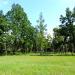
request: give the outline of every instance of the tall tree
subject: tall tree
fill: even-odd
[[[62,30],[60,32],[64,36],[64,42],[65,44],[67,43],[67,39],[70,44],[72,44],[72,46],[73,48],[72,48],[72,52],[74,52],[75,51],[75,48],[74,47],[75,47],[75,40],[74,40],[75,39],[75,26],[74,27],[75,17],[74,14],[75,14],[75,9],[73,9],[73,12],[72,11],[71,12],[69,8],[66,9],[66,15],[65,16],[61,15],[60,20],[61,21],[60,29]],[[69,40],[68,39],[69,39]]]
[[[29,48],[27,47],[30,42],[30,40],[29,40],[31,35],[30,32],[31,34],[30,29],[31,28],[32,28],[30,21],[28,19],[27,15],[24,11],[22,7],[18,4],[13,4],[11,10],[7,12],[6,16],[10,23],[10,29],[12,32],[11,36],[12,35],[16,36],[14,38],[14,44],[13,42],[14,47],[13,54],[16,50],[21,49],[22,52],[24,52],[26,51],[24,50]]]
[[[37,33],[38,40],[40,51],[43,51],[45,46],[45,34],[44,34],[46,30],[46,24],[43,23],[45,22],[43,18],[42,13],[40,13],[39,20],[37,20],[38,26],[37,24],[37,28],[38,34]]]

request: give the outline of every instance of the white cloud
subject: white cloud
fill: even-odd
[[[0,5],[5,5],[9,4],[11,0],[0,0]]]

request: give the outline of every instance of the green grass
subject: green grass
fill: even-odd
[[[21,55],[19,56],[1,56],[0,59],[0,75],[75,75],[75,56],[27,56]]]

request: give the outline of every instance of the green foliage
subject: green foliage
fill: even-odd
[[[58,46],[61,50],[61,46],[63,47],[62,50],[62,51],[66,52],[67,51],[75,52],[75,24],[74,26],[75,18],[75,9],[74,7],[73,11],[69,11],[71,10],[68,8],[66,10],[66,15],[65,16],[61,15],[60,18],[61,25],[59,25],[59,28],[54,28],[54,33],[55,47],[58,48]],[[58,45],[58,43],[59,43],[59,44]],[[70,46],[71,46],[71,47],[70,48]],[[59,46],[59,45],[60,45],[60,46]]]
[[[75,7],[72,12],[68,7],[66,10],[65,16],[61,15],[60,18],[61,25],[60,23],[59,28],[54,28],[53,31],[54,31],[53,38],[52,38],[49,33],[49,35],[45,35],[46,29],[47,31],[46,27],[47,25],[45,23],[45,19],[44,21],[42,13],[40,13],[39,18],[37,21],[37,25],[36,27],[32,26],[32,25],[28,18],[27,14],[22,7],[18,4],[13,4],[11,8],[11,10],[9,10],[4,16],[2,9],[0,12],[0,52],[1,56],[3,54],[16,54],[18,52],[24,53],[33,52],[40,52],[42,53],[47,51],[52,52],[56,52],[58,51],[62,53],[62,52],[66,52],[65,53],[69,51],[73,53],[75,52]]]
[[[44,51],[45,46],[46,42],[45,32],[46,30],[46,25],[44,24],[44,20],[42,14],[43,13],[40,13],[39,20],[37,20],[38,25],[37,26],[37,39],[39,46],[40,51]]]
[[[14,47],[16,50],[19,49],[24,50],[26,45],[26,50],[28,47],[28,45],[29,47],[32,41],[31,37],[32,37],[34,29],[31,25],[30,21],[28,20],[27,15],[24,11],[22,7],[18,4],[13,4],[12,7],[13,8],[9,11],[8,11],[6,16],[9,21],[11,26],[10,27],[11,32],[12,30],[12,34],[10,34],[15,36],[14,42],[13,45],[14,43]]]
[[[1,36],[2,34],[1,38],[4,45],[4,49],[6,54],[10,53],[14,54],[19,51],[23,53],[25,52],[28,53],[26,52],[36,51],[34,52],[41,50],[41,51],[44,50],[48,43],[48,39],[47,41],[48,37],[46,40],[45,33],[44,35],[46,29],[46,25],[44,25],[44,22],[43,17],[41,12],[38,22],[37,20],[38,23],[37,28],[33,27],[28,19],[27,15],[24,11],[22,7],[18,4],[13,4],[11,10],[9,10],[4,16],[1,10],[1,13],[0,11],[1,17],[1,21],[0,25],[1,23],[0,28],[1,28],[0,31]],[[3,40],[2,38],[3,36]]]

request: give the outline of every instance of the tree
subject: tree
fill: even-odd
[[[66,11],[66,16],[65,17],[61,15],[60,20],[61,23],[60,28],[61,32],[60,30],[61,35],[65,36],[64,37],[64,44],[67,44],[69,42],[70,45],[72,45],[72,49],[71,47],[73,53],[75,50],[74,46],[75,48],[75,39],[74,41],[75,37],[75,24],[74,26],[75,18],[75,9],[74,7],[73,12],[69,10],[71,9],[67,8]],[[68,40],[68,41],[67,42],[67,40]]]
[[[48,34],[45,40],[45,52],[51,52],[51,50],[52,38],[50,34]]]
[[[6,52],[6,37],[5,37],[7,34],[8,29],[8,25],[9,25],[7,20],[4,14],[3,13],[2,9],[0,12],[0,54],[2,54]]]
[[[10,30],[12,31],[11,36],[12,34],[15,38],[14,39],[13,47],[14,45],[13,54],[14,54],[16,50],[21,50],[21,52],[25,52],[25,50],[28,50],[28,46],[31,41],[30,36],[31,38],[32,32],[30,31],[34,29],[33,28],[31,25],[30,21],[28,19],[27,15],[24,11],[22,7],[18,4],[13,4],[11,10],[7,12],[6,16],[8,20],[10,23]]]
[[[63,44],[64,38],[61,34],[60,36],[60,29],[59,28],[55,28],[53,29],[54,33],[54,36],[52,41],[53,51],[54,52],[60,52],[61,51],[62,53],[61,47]]]
[[[38,25],[37,26],[37,32],[38,30],[37,37],[38,38],[37,41],[38,39],[39,49],[41,52],[44,51],[45,43],[45,34],[44,34],[46,30],[46,25],[43,23],[45,22],[43,18],[42,13],[40,13],[39,20],[37,20]]]

